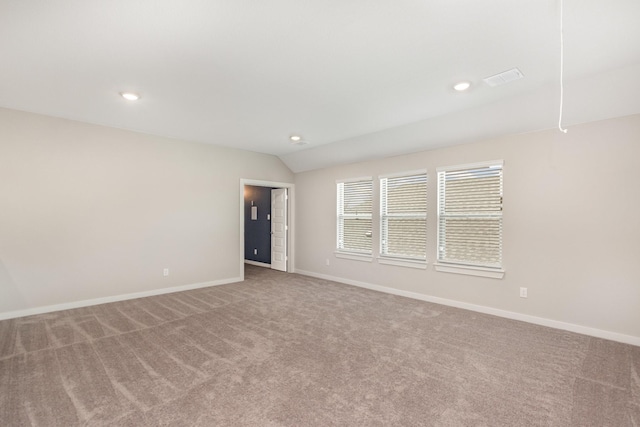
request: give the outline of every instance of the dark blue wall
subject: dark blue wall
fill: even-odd
[[[245,259],[270,264],[271,262],[271,222],[266,216],[271,213],[271,188],[267,187],[250,186],[246,185],[244,191],[245,221]],[[258,220],[251,220],[251,211],[252,201],[258,210]],[[254,254],[254,250],[257,250],[257,255]]]

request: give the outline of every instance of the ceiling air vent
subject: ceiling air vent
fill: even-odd
[[[489,77],[483,79],[489,86],[494,87],[506,84],[519,79],[523,78],[524,76],[520,70],[514,67],[513,69],[505,71]]]

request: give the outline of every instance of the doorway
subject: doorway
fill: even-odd
[[[244,242],[245,246],[244,255],[245,264],[250,264],[262,267],[271,268],[272,262],[272,187],[266,187],[249,185],[245,185],[244,194],[244,225],[245,229]]]
[[[240,189],[240,278],[244,281],[244,263],[252,264],[287,272],[294,272],[294,253],[293,249],[294,237],[294,184],[278,182],[241,179]],[[265,203],[270,197],[270,203]],[[260,236],[253,235],[258,232]]]

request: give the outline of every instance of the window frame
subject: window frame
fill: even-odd
[[[503,210],[504,178],[504,160],[494,160],[485,162],[457,165],[437,168],[437,189],[438,195],[437,218],[437,240],[435,269],[438,271],[502,279],[504,277],[503,240]],[[442,248],[446,241],[443,242],[442,230],[447,226],[443,221],[448,218],[499,219],[498,236],[499,261],[497,264],[477,263],[466,260],[443,259],[443,252]],[[446,189],[443,180],[447,173],[479,170],[480,169],[500,169],[500,212],[494,211],[484,214],[476,212],[464,214],[450,214],[445,212],[442,197],[446,197]]]
[[[371,233],[373,234],[373,219],[374,183],[373,176],[364,176],[360,177],[347,179],[336,180],[336,237],[335,256],[339,258],[368,261],[373,260],[373,235],[370,236],[371,242],[369,251],[365,251],[354,249],[344,248],[344,239],[340,239],[342,226],[342,234],[344,237],[344,219],[365,219],[371,221]],[[371,192],[370,196],[371,202],[371,212],[362,214],[344,214],[344,184],[354,183],[356,182],[369,182],[371,187]],[[342,186],[342,194],[341,191],[341,184]]]
[[[379,247],[378,262],[381,264],[387,264],[418,268],[426,268],[427,260],[427,241],[428,227],[427,223],[428,213],[428,176],[427,169],[420,169],[387,174],[378,176],[379,186],[379,222],[380,232],[378,241]],[[384,222],[394,218],[419,219],[423,219],[425,224],[424,249],[424,257],[414,256],[407,254],[398,254],[388,253],[388,222],[386,228]],[[424,176],[424,209],[419,213],[410,212],[388,213],[389,207],[387,185],[389,179],[400,178],[416,178]]]

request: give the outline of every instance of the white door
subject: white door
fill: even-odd
[[[271,189],[271,264],[271,268],[282,271],[287,271],[287,189]]]

